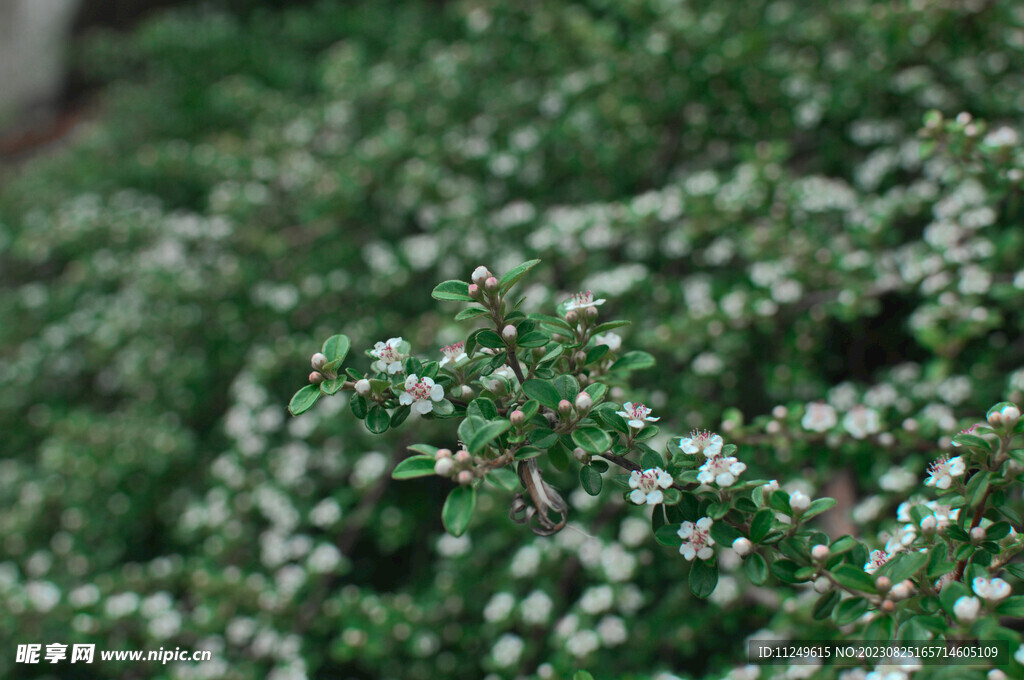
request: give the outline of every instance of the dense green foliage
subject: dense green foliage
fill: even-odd
[[[108,83],[94,117],[65,149],[7,173],[0,189],[0,569],[0,675],[44,676],[46,666],[11,668],[16,642],[93,642],[106,649],[186,647],[214,650],[214,662],[178,666],[98,664],[93,677],[452,678],[563,677],[584,666],[598,677],[720,677],[743,658],[745,637],[762,627],[798,637],[815,629],[807,594],[751,588],[743,568],[723,576],[709,603],[691,599],[678,553],[653,543],[644,513],[623,506],[614,493],[570,495],[571,526],[550,539],[508,522],[508,491],[482,493],[466,536],[445,537],[439,518],[445,494],[435,480],[389,481],[388,474],[414,440],[453,446],[441,424],[407,423],[382,439],[371,436],[335,396],[295,421],[283,409],[321,339],[343,331],[360,348],[399,335],[428,358],[463,331],[428,296],[439,279],[465,279],[479,263],[499,272],[537,256],[525,307],[546,314],[575,290],[594,289],[612,318],[627,318],[626,343],[656,355],[659,368],[634,376],[635,393],[660,413],[665,433],[729,425],[756,475],[819,490],[846,468],[854,481],[857,524],[891,530],[898,505],[958,430],[999,400],[1024,398],[1021,148],[1013,131],[986,132],[1019,124],[1024,105],[1024,11],[1014,3],[952,2],[867,3],[605,1],[604,2],[334,2],[234,16],[181,10],[155,18],[128,35],[97,35],[81,46],[80,63]],[[763,425],[774,404],[790,405],[788,429],[798,432],[804,401],[827,400],[842,413],[861,403],[879,412],[882,431],[857,439],[839,427],[821,437],[771,435]],[[930,108],[948,117],[918,133]]]

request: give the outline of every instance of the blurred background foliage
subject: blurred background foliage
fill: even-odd
[[[506,519],[510,494],[492,489],[465,538],[444,537],[438,516],[447,481],[390,482],[387,474],[413,440],[452,446],[454,435],[436,423],[410,423],[380,439],[365,433],[338,396],[293,421],[284,408],[323,337],[343,331],[361,348],[400,334],[424,357],[466,332],[428,297],[436,280],[466,277],[480,263],[499,273],[533,256],[544,260],[524,289],[530,311],[546,311],[579,288],[610,299],[601,312],[632,321],[624,342],[659,358],[636,391],[676,434],[765,415],[775,404],[827,400],[843,413],[860,403],[877,411],[888,434],[856,439],[841,430],[797,443],[752,436],[740,453],[756,474],[818,490],[842,468],[852,470],[856,500],[843,511],[873,530],[888,528],[909,487],[892,478],[919,480],[939,441],[1001,398],[1021,400],[1024,385],[1021,153],[1016,134],[1024,107],[1024,5],[970,0],[822,3],[682,0],[324,2],[185,5],[148,16],[129,32],[89,31],[75,44],[78,79],[102,86],[73,137],[59,148],[0,170],[0,433],[0,648],[0,673],[22,677],[313,678],[560,678],[587,667],[599,678],[722,677],[744,658],[743,639],[761,628],[796,637],[814,629],[805,594],[786,600],[728,574],[709,603],[689,599],[682,558],[652,541],[645,515],[609,492],[597,500],[573,492],[573,525],[554,538],[537,538]],[[12,666],[17,642],[94,642],[102,649],[213,649],[214,662],[177,665]],[[927,110],[974,115],[918,134]],[[567,492],[575,482],[568,472],[553,481]]]

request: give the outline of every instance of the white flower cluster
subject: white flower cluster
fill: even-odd
[[[679,445],[682,451],[689,455],[702,455],[705,459],[699,470],[698,481],[704,484],[715,484],[723,488],[731,486],[736,482],[740,474],[746,470],[746,464],[739,461],[736,457],[723,455],[723,440],[721,436],[707,431],[693,431],[690,436],[680,440]]]

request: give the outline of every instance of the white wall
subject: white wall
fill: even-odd
[[[44,112],[59,93],[64,79],[65,65],[65,51],[71,26],[80,0],[0,0],[0,130],[20,120],[31,124],[31,118]]]

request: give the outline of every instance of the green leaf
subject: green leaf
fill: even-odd
[[[354,395],[350,401],[350,409],[355,417],[361,420],[366,418],[369,406],[366,398],[360,395]]]
[[[876,576],[884,575],[891,579],[892,583],[898,583],[912,576],[928,562],[928,556],[926,553],[914,552],[904,552],[898,554],[892,558],[877,571]]]
[[[1024,596],[1013,596],[1006,599],[996,607],[996,612],[1004,616],[1019,617],[1024,617]]]
[[[796,573],[800,568],[799,564],[791,560],[785,559],[775,559],[770,566],[770,570],[773,576],[784,583],[798,583],[804,580],[798,577]]]
[[[338,378],[334,379],[328,379],[320,383],[320,389],[324,395],[331,396],[337,393],[341,389],[344,384],[344,378]]]
[[[968,482],[965,491],[965,495],[968,507],[977,507],[982,501],[988,489],[989,482],[992,473],[988,470],[976,472]]]
[[[533,445],[541,449],[548,449],[557,443],[559,435],[548,428],[544,427],[537,427],[534,431],[530,433],[529,439]]]
[[[390,428],[396,428],[402,424],[408,417],[411,411],[410,405],[402,405],[391,411],[390,422]],[[435,409],[438,404],[446,403],[448,402],[443,401],[434,403]]]
[[[492,420],[498,418],[499,413],[496,404],[490,399],[486,397],[478,397],[469,403],[466,411],[467,415],[477,416],[485,420]]]
[[[518,337],[516,341],[516,345],[526,348],[542,347],[546,345],[550,342],[550,338],[544,331],[533,331],[523,334]]]
[[[311,408],[321,396],[321,391],[319,385],[314,385],[310,384],[303,387],[294,394],[289,403],[288,409],[293,416],[298,416]]]
[[[534,400],[529,400],[518,408],[523,412],[525,421],[528,422],[535,416],[539,409],[540,403]]]
[[[873,577],[865,572],[860,568],[848,563],[838,564],[831,572],[836,581],[845,587],[870,593],[876,593]]]
[[[422,456],[413,456],[402,461],[396,466],[391,475],[393,479],[400,480],[426,476],[434,474],[434,469],[435,461],[433,456]]]
[[[537,401],[543,405],[556,410],[561,397],[558,391],[550,381],[537,379],[526,380],[522,387],[524,392],[528,397]]]
[[[528,272],[542,260],[535,259],[523,263],[515,267],[506,273],[499,281],[499,290],[503,295]]]
[[[1024,580],[1024,563],[1016,563],[1012,564],[1006,565],[1005,564],[1004,569],[1016,578]]]
[[[595,426],[581,426],[572,432],[572,439],[575,444],[589,453],[594,454],[602,454],[608,451],[612,443],[611,437],[603,430]]]
[[[487,422],[475,431],[468,442],[463,440],[471,454],[476,454],[483,450],[486,445],[511,428],[511,422],[507,420],[495,420]]]
[[[609,346],[601,344],[594,347],[587,351],[586,358],[583,364],[588,365],[594,363],[602,359],[609,351]]]
[[[435,416],[442,417],[447,417],[453,415],[455,411],[454,405],[448,399],[443,399],[432,403],[432,409],[431,413]],[[405,409],[409,407],[401,407]]]
[[[813,500],[808,508],[801,516],[801,520],[806,520],[825,512],[835,506],[837,502],[834,498],[823,497]]]
[[[515,460],[525,460],[539,456],[543,452],[540,448],[533,446],[523,446],[515,451],[513,458]]]
[[[614,321],[605,322],[599,325],[592,330],[592,334],[602,334],[608,331],[625,326],[629,325],[633,322],[621,320],[612,320]]]
[[[473,298],[469,296],[468,292],[469,284],[465,282],[457,280],[448,280],[437,285],[433,290],[431,295],[434,299],[444,301],[468,301],[472,302]]]
[[[834,609],[841,599],[841,591],[835,589],[820,596],[816,602],[813,609],[813,618],[816,620],[823,620],[829,617]]]
[[[712,525],[710,533],[712,537],[719,544],[725,546],[731,546],[734,540],[740,537],[741,533],[735,528],[725,522],[715,521]]]
[[[552,383],[561,398],[573,402],[579,392],[579,385],[576,379],[570,375],[564,374],[556,377]]]
[[[521,487],[519,477],[512,470],[507,467],[494,468],[486,474],[485,480],[493,485],[506,491],[516,493]]]
[[[461,321],[488,315],[489,311],[481,307],[469,307],[459,312],[455,317],[455,321]]]
[[[750,531],[750,538],[754,543],[759,543],[767,536],[773,525],[774,519],[774,512],[768,508],[758,511],[751,522]]]
[[[338,362],[336,365],[340,365],[346,357],[350,349],[350,341],[348,337],[342,334],[338,334],[330,337],[323,343],[322,352],[328,359],[328,363]]]
[[[575,673],[572,680],[594,680],[593,676],[588,672],[584,670],[580,670]]]
[[[660,525],[654,532],[656,542],[664,546],[677,548],[682,545],[683,541],[678,535],[679,527],[677,523]],[[655,511],[651,517],[659,515],[659,511]]]
[[[841,601],[833,612],[833,619],[836,624],[842,626],[853,622],[857,620],[867,611],[868,605],[867,601],[863,598],[859,597],[856,597]]]
[[[624,355],[612,365],[611,370],[615,370],[634,371],[649,368],[655,366],[655,359],[651,354],[641,351],[631,351]]]
[[[421,443],[408,446],[408,450],[427,456],[434,458],[436,453],[440,448],[430,445]]]
[[[585,465],[580,468],[580,473],[579,473],[581,485],[585,492],[592,496],[598,496],[602,488],[603,479],[600,473],[590,465]]]
[[[389,429],[390,423],[390,417],[386,409],[382,406],[378,404],[371,407],[368,412],[364,422],[367,429],[372,433],[377,434],[381,434]]]
[[[548,453],[549,459],[552,465],[556,470],[563,471],[568,470],[572,461],[570,451],[560,439],[552,446],[548,448]]]
[[[746,573],[752,584],[757,585],[762,585],[767,581],[768,575],[768,567],[764,558],[759,553],[752,553],[744,560],[744,568]]]
[[[717,585],[718,579],[718,570],[717,565],[711,564],[707,561],[697,558],[692,563],[689,576],[689,584],[691,592],[697,597],[703,599],[709,597],[714,591]]]
[[[492,349],[500,349],[505,347],[505,342],[496,332],[490,329],[485,329],[476,335],[476,340],[478,344],[484,347]]]
[[[769,503],[771,507],[778,511],[791,516],[793,515],[789,500],[789,494],[786,492],[781,490],[777,490],[771,494]]]
[[[583,391],[590,395],[594,404],[597,405],[603,401],[608,390],[607,384],[596,382],[587,386]]]
[[[476,491],[472,486],[467,485],[454,488],[447,497],[442,510],[442,520],[447,531],[454,536],[461,536],[467,528],[472,517],[476,501]]]
[[[960,598],[971,594],[963,583],[956,581],[952,581],[944,585],[939,594],[939,599],[944,610],[951,616],[955,616],[954,608],[956,601]]]
[[[664,462],[660,454],[653,450],[648,448],[642,455],[640,463],[643,469],[663,468]]]
[[[961,433],[954,436],[952,442],[987,453],[992,451],[991,444],[985,438],[972,434],[965,434]]]

